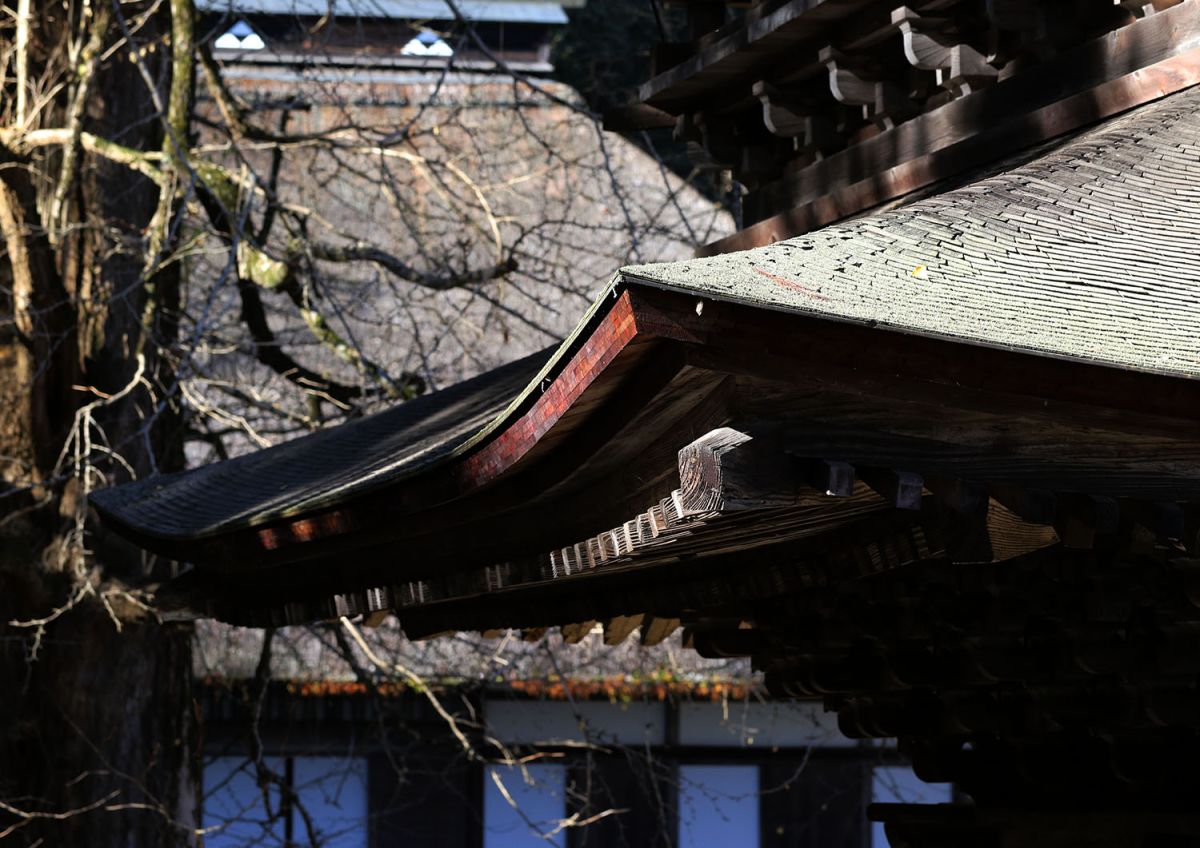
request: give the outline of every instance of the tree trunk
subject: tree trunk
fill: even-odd
[[[0,834],[17,845],[157,846],[195,843],[197,766],[191,693],[190,628],[159,624],[143,609],[141,588],[160,579],[171,564],[147,562],[137,551],[95,531],[82,535],[88,485],[70,459],[83,445],[77,411],[85,404],[134,386],[118,399],[89,409],[88,434],[123,459],[104,469],[119,480],[126,465],[138,475],[181,468],[182,461],[169,352],[175,343],[179,282],[178,263],[146,278],[143,246],[160,200],[158,185],[126,168],[87,158],[48,203],[60,180],[62,153],[21,157],[0,147],[0,226],[6,245],[0,284],[12,291],[0,304],[15,329],[0,339]],[[125,48],[98,64],[85,99],[85,128],[140,151],[162,148],[163,122],[143,76]],[[27,77],[35,79],[64,54],[56,49],[65,34],[86,32],[86,23],[62,15],[63,4],[32,4]],[[171,56],[161,49],[144,51],[140,60],[164,103],[173,82]],[[170,43],[171,4],[162,3],[134,36],[139,44]],[[43,126],[62,126],[79,80],[35,119]],[[127,22],[154,7],[120,4]],[[59,202],[69,228],[43,218]],[[0,12],[14,16],[19,4],[12,0]],[[143,356],[142,381],[133,382]],[[104,45],[116,43],[116,25]],[[58,461],[66,443],[68,463]]]

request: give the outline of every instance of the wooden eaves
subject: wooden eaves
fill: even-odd
[[[562,348],[456,390],[449,405],[437,395],[408,404],[409,423],[427,438],[407,453],[401,438],[391,459],[375,457],[369,475],[336,474],[370,449],[323,434],[212,467],[99,492],[92,500],[108,522],[154,552],[196,564],[175,588],[193,611],[258,626],[393,609],[413,636],[451,629],[569,626],[605,618],[613,630],[713,615],[741,601],[798,589],[813,580],[812,562],[845,564],[845,578],[927,560],[1001,562],[1053,546],[1088,549],[1109,537],[1179,540],[1195,534],[1200,475],[1197,259],[1186,231],[1200,207],[1194,180],[1198,98],[1190,92],[1164,100],[981,185],[741,256],[624,270]],[[860,248],[861,269],[836,273],[821,263],[847,244]],[[993,236],[990,256],[970,258],[979,228]],[[333,465],[336,484],[303,478],[315,464]],[[472,410],[470,417],[424,426],[448,409]],[[1147,163],[1139,174],[1112,167],[1129,160]]]

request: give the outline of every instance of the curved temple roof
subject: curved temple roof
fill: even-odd
[[[618,300],[621,289],[648,286],[679,294],[953,341],[1190,380],[1200,375],[1200,92],[1195,89],[1160,100],[1073,139],[1038,159],[964,188],[755,250],[706,259],[624,268],[559,350],[538,355],[380,414],[231,461],[96,492],[91,499],[104,518],[145,545],[210,537],[328,508],[356,495],[460,461],[504,433],[554,383]],[[612,357],[590,367],[602,371]]]
[[[94,493],[92,501],[104,516],[132,529],[161,537],[186,539],[206,536],[285,515],[314,510],[418,473],[453,456],[459,448],[500,414],[550,357],[552,348],[437,392],[398,405],[385,411],[243,456],[188,471],[159,476]]]

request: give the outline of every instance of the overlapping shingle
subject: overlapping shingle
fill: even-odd
[[[702,296],[886,327],[922,335],[1189,378],[1200,377],[1200,147],[1200,90],[1193,89],[1152,104],[1089,132],[1038,159],[980,182],[896,209],[753,250],[688,261],[624,268],[623,278]]]

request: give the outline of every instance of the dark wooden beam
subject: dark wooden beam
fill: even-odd
[[[891,469],[866,467],[858,469],[858,473],[864,482],[898,509],[907,510],[920,510],[924,489],[924,481],[922,475],[909,471],[896,471]]]
[[[713,431],[682,449],[679,454],[680,515],[684,517],[715,512],[725,513],[787,506],[818,505],[828,496],[847,497],[855,493],[854,469],[845,463],[819,459],[796,459],[786,453],[768,437],[757,437],[726,427]]]
[[[1103,496],[1070,494],[1059,497],[1055,525],[1056,530],[1067,548],[1090,549],[1095,545],[1097,536],[1113,534],[1118,530],[1120,519],[1120,507],[1115,499]]]
[[[646,104],[634,103],[607,109],[603,115],[603,130],[610,132],[638,132],[650,129],[673,128],[676,123],[676,116]]]

